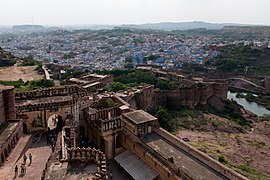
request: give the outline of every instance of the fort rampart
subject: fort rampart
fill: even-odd
[[[23,92],[19,92],[15,93],[15,99],[16,101],[21,100],[28,100],[40,98],[44,97],[59,96],[65,96],[75,94],[79,96],[85,96],[87,95],[87,91],[86,91],[82,88],[79,86],[75,85],[71,85],[69,86],[65,86],[49,88],[44,89],[40,90],[29,91]]]
[[[206,155],[182,141],[180,139],[164,130],[161,128],[155,128],[154,131],[160,135],[165,138],[172,143],[177,146],[191,155],[204,163],[213,169],[229,178],[229,179],[234,180],[247,180],[247,178],[237,173],[231,169],[227,167],[226,167],[220,163]]]

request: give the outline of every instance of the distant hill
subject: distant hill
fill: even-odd
[[[234,26],[226,24],[222,29],[207,29],[203,28],[197,29],[183,30],[185,31],[179,30],[174,30],[173,32],[177,34],[196,35],[203,36],[208,35],[227,39],[228,40],[244,40],[242,39],[248,40],[252,40],[256,39],[258,40],[262,40],[270,38],[270,26],[256,26],[254,25],[250,26],[242,25],[238,26]]]
[[[225,27],[226,26],[244,26],[241,24],[225,23],[221,24],[217,23],[210,23],[199,21],[196,21],[192,22],[177,22],[175,23],[171,22],[153,23],[137,25],[127,25],[117,26],[120,28],[125,28],[142,29],[146,29],[161,30],[165,30],[169,31],[174,30],[181,30],[200,29],[221,29]]]
[[[41,25],[14,25],[12,28],[13,31],[27,31],[25,32],[30,31],[43,31],[47,29]]]
[[[137,24],[132,24],[112,25],[105,25],[107,24],[101,25],[82,25],[64,26],[62,27],[69,29],[89,29],[93,30],[108,29],[115,29],[113,28],[120,29],[140,29],[145,30],[149,29],[156,30],[163,30],[167,31],[178,30],[182,30],[201,29],[210,29],[208,30],[214,29],[216,30],[224,28],[226,26],[246,26],[242,24],[224,23],[209,23],[201,21],[194,21],[192,22],[165,22],[157,23]]]

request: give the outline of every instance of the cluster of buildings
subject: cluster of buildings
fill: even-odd
[[[52,62],[64,65],[71,65],[76,68],[87,68],[88,70],[97,69],[115,69],[124,67],[125,64],[130,63],[134,65],[139,64],[154,64],[163,66],[163,68],[174,68],[181,67],[184,62],[202,64],[206,61],[217,56],[218,54],[216,50],[212,48],[209,48],[210,45],[219,43],[218,40],[206,36],[197,38],[190,36],[184,36],[162,32],[148,31],[150,32],[123,31],[119,30],[91,32],[93,31],[77,31],[71,32],[58,30],[47,33],[22,34],[13,38],[3,41],[1,45],[4,49],[13,53],[19,57],[24,57],[29,55],[33,55],[35,59]]]
[[[173,180],[180,179],[245,179],[246,178],[192,147],[179,138],[161,128],[157,118],[147,113],[146,109],[154,104],[163,104],[170,103],[174,106],[192,106],[199,102],[204,104],[209,97],[216,96],[222,99],[226,97],[227,84],[221,81],[201,82],[205,85],[195,86],[190,83],[198,84],[198,80],[187,79],[185,76],[156,69],[151,69],[158,77],[170,79],[186,85],[191,85],[171,94],[155,94],[153,86],[140,87],[123,92],[115,93],[89,93],[87,86],[96,83],[101,87],[112,82],[111,76],[102,76],[91,74],[76,79],[72,78],[69,81],[70,85],[32,91],[13,93],[13,87],[0,86],[0,98],[2,119],[0,119],[1,165],[5,166],[6,160],[18,141],[24,133],[49,133],[53,131],[58,132],[56,143],[56,149],[50,157],[48,163],[43,171],[44,177],[48,179],[57,179],[57,177],[67,177],[71,175],[66,170],[52,171],[57,163],[61,165],[57,168],[66,168],[74,166],[94,164],[97,169],[87,173],[87,178],[98,179],[108,179],[111,172],[108,168],[108,160],[113,160],[134,179],[169,179]],[[56,128],[48,130],[52,116],[57,117]]]

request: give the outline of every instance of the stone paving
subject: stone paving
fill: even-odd
[[[31,137],[30,135],[21,138],[15,148],[10,155],[7,161],[4,165],[0,170],[0,180],[40,180],[41,178],[42,172],[45,167],[45,165],[52,153],[51,147],[47,144],[45,136],[34,140],[34,141],[26,152],[27,159],[26,164],[26,172],[23,176],[21,173],[21,164],[23,161],[23,157],[21,154],[24,149],[27,148],[26,146]],[[46,179],[50,179],[53,177],[59,179],[71,180],[84,179],[91,179],[91,173],[95,172],[97,167],[95,164],[84,166],[80,165],[75,168],[71,166],[68,166],[68,162],[63,164],[59,162],[54,162],[50,168],[48,173],[47,171]],[[132,179],[124,169],[113,159],[108,161],[109,166],[108,169],[108,175],[109,179],[118,180],[125,180]],[[14,169],[17,163],[18,169],[18,175],[15,177]],[[29,156],[30,152],[32,155],[32,165],[29,161]],[[110,176],[110,172],[112,172],[112,176]],[[50,176],[49,173],[53,173]]]
[[[52,151],[49,145],[46,144],[46,139],[47,138],[43,137],[36,140],[31,144],[29,149],[25,153],[27,157],[26,166],[26,172],[23,176],[20,172],[21,172],[21,164],[23,161],[23,155],[16,163],[16,157],[15,159],[11,158],[8,163],[5,163],[3,167],[0,171],[0,179],[3,180],[12,180],[16,179],[27,180],[38,180],[41,178],[42,172],[48,159],[50,156]],[[15,148],[10,157],[14,157],[12,156],[17,154],[22,152],[22,148],[19,148],[24,144],[19,142],[19,143]],[[18,174],[15,178],[15,175],[14,170],[17,163],[18,169]],[[30,164],[29,160],[29,156],[30,152],[32,155],[32,163]],[[20,141],[23,140],[22,138]]]
[[[52,152],[52,151],[49,145],[48,146],[45,139],[46,138],[42,139],[38,142],[34,144],[30,147],[26,153],[27,159],[27,164],[26,162],[27,167],[26,170],[26,174],[23,176],[19,175],[18,179],[27,180],[39,180],[41,177],[42,173],[45,168],[45,165]],[[32,163],[30,164],[29,160],[29,156],[30,152],[32,155]],[[23,161],[22,157],[18,162],[20,163]]]
[[[27,135],[20,138],[20,139],[13,150],[12,151],[4,165],[0,168],[0,180],[13,179],[15,165],[21,154],[24,149],[28,147],[26,146],[29,145],[29,141],[31,140],[31,135]]]

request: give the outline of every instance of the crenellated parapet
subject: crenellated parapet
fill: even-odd
[[[17,105],[16,106],[17,113],[26,112],[38,111],[43,110],[55,110],[55,111],[59,109],[67,106],[71,106],[73,102],[72,100],[65,100],[61,101],[46,102],[38,103],[31,103],[27,104]]]
[[[22,92],[19,92],[15,93],[15,99],[16,101],[21,100],[28,100],[40,98],[46,97],[59,96],[64,96],[71,95],[75,94],[80,97],[86,96],[88,95],[87,91],[80,87],[81,86],[73,85],[66,85],[68,86],[64,86],[49,88],[45,88],[45,89]]]
[[[98,171],[94,174],[95,176],[95,178],[102,179],[106,178],[107,166],[106,160],[106,156],[103,152],[98,149],[92,148],[76,148],[72,147],[74,148],[67,148],[67,159],[65,159],[69,162],[93,162],[99,166]]]

